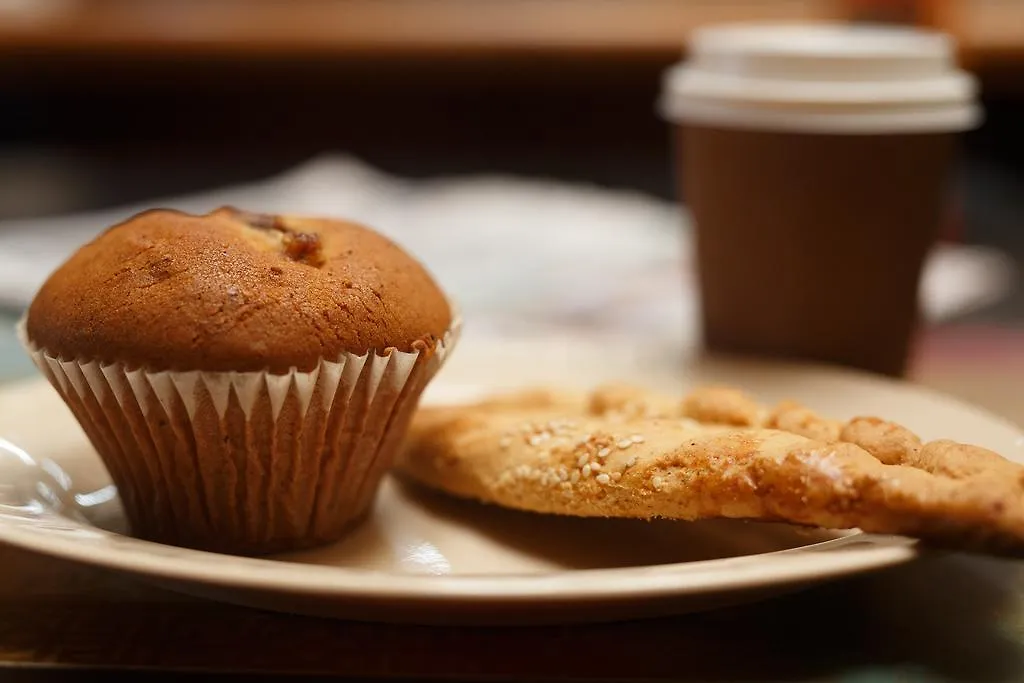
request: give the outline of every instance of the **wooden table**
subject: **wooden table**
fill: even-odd
[[[0,549],[0,680],[52,681],[53,667],[141,667],[146,670],[257,671],[279,673],[332,674],[349,678],[437,678],[485,680],[629,680],[1006,681],[1024,680],[1024,564],[955,555],[935,556],[911,565],[827,585],[761,603],[674,618],[613,624],[506,628],[420,627],[343,622],[267,613],[177,595],[119,575],[4,547]],[[1020,381],[1024,373],[1024,332],[950,330],[927,337],[916,370],[922,380],[954,391],[958,376],[986,386],[988,399],[1008,397],[1002,412],[1018,420],[1024,415]],[[0,337],[0,369],[10,377],[32,371],[16,360],[10,338]],[[19,664],[47,665],[33,670],[14,669]],[[971,366],[964,358],[988,358]]]
[[[325,3],[321,0],[207,0],[187,4],[170,0],[38,0],[9,6],[0,24],[0,56],[45,52],[73,55],[107,53],[135,56],[235,55],[247,58],[312,56],[323,57],[411,54],[428,57],[449,54],[476,56],[498,53],[556,53],[678,55],[690,31],[700,25],[741,20],[828,20],[849,17],[848,0],[547,0],[343,0]]]
[[[748,20],[815,21],[878,19],[934,27],[955,35],[968,66],[985,70],[1000,65],[1019,67],[1024,56],[1024,35],[1019,29],[1024,6],[1015,0],[728,0],[389,0],[288,0],[206,0],[189,4],[168,0],[37,0],[5,4],[0,15],[0,62],[44,55],[78,58],[112,54],[129,59],[180,59],[192,56],[252,59],[309,57],[335,59],[408,55],[420,57],[458,56],[476,59],[490,55],[568,55],[677,58],[693,29],[706,24]]]
[[[414,627],[339,622],[271,614],[180,597],[115,575],[13,550],[4,550],[0,596],[0,660],[10,663],[334,674],[349,677],[428,677],[505,679],[837,680],[854,673],[901,674],[908,680],[1021,680],[1023,624],[1016,617],[1000,621],[998,613],[1020,603],[1017,566],[949,556],[767,602],[684,617],[631,623],[520,628]]]

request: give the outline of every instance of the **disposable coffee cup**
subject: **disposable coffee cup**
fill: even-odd
[[[974,78],[956,67],[953,42],[943,34],[912,29],[837,25],[746,24],[704,28],[693,35],[689,59],[666,72],[659,109],[674,126],[680,194],[694,222],[703,341],[711,351],[827,362],[893,376],[904,375],[918,316],[918,290],[924,262],[939,233],[959,133],[977,125],[981,117]]]

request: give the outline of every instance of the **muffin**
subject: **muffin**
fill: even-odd
[[[387,238],[362,225],[322,218],[258,214],[225,207],[201,216],[169,210],[150,210],[112,227],[74,253],[41,287],[20,325],[21,338],[36,363],[72,411],[110,472],[134,535],[152,541],[225,553],[255,555],[304,548],[336,541],[368,511],[422,393],[457,340],[458,318],[444,293],[422,265]]]

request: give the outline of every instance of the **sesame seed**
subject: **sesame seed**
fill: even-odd
[[[638,460],[638,456],[631,456],[626,463],[626,467],[631,467],[637,464]]]
[[[618,441],[616,445],[620,449],[626,449],[630,447],[633,443],[631,439],[623,439]]]
[[[558,476],[561,482],[565,482],[569,479],[569,474],[568,470],[564,467],[560,467],[558,471]]]
[[[631,442],[635,444],[639,444],[644,442],[644,438],[641,434],[635,434],[630,437]]]
[[[596,480],[598,483],[604,485],[609,483],[610,479],[609,475],[605,473],[600,473],[602,474],[597,475]]]
[[[591,467],[588,463],[582,467],[581,472],[582,476],[585,478],[589,477],[591,473]]]
[[[611,453],[611,449],[607,447],[602,447],[597,453],[597,458],[605,458]]]
[[[611,479],[614,481],[618,481],[621,479],[622,473],[620,472],[613,472],[611,475]]]
[[[599,471],[601,468],[601,464],[598,462],[593,462],[589,464],[589,465],[592,471]]]
[[[536,446],[550,439],[551,437],[551,433],[544,431],[546,432],[541,432],[529,438],[529,442],[531,446]]]
[[[661,490],[663,485],[663,481],[661,477],[655,476],[652,480],[652,486],[657,490]]]
[[[570,475],[570,482],[575,483],[579,481],[580,477],[580,470],[573,470]]]
[[[589,462],[589,453],[584,453],[579,456],[577,462],[577,466],[581,468]]]

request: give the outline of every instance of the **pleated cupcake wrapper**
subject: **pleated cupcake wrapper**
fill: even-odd
[[[320,362],[311,372],[183,372],[131,369],[122,364],[56,358],[28,340],[24,319],[18,323],[18,335],[36,365],[63,398],[103,460],[116,486],[134,535],[156,541],[223,552],[259,554],[319,545],[338,539],[369,507],[427,384],[438,371],[459,337],[459,319],[431,351],[351,354]]]

